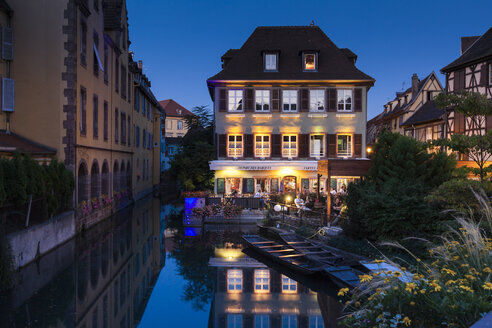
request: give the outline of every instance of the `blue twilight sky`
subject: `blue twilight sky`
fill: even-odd
[[[377,80],[375,86],[369,91],[368,106],[368,119],[382,111],[384,103],[394,98],[396,92],[409,87],[412,73],[416,73],[422,78],[434,70],[443,83],[444,79],[439,70],[460,55],[460,36],[482,35],[492,24],[492,0],[415,0],[411,1],[391,0],[352,0],[348,1],[318,0],[305,1],[283,0],[266,1],[256,0],[242,1],[192,0],[127,0],[131,46],[137,60],[143,60],[144,72],[151,80],[153,92],[159,100],[171,98],[189,109],[198,105],[213,105],[206,86],[206,79],[220,71],[221,64],[220,56],[231,48],[240,48],[257,26],[294,25],[309,25],[312,19],[339,48],[349,48],[358,55],[357,67]]]

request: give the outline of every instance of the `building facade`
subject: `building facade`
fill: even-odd
[[[228,195],[236,191],[241,194],[252,194],[258,191],[273,193],[314,191],[317,187],[317,160],[331,158],[366,158],[367,93],[375,80],[355,67],[357,56],[347,48],[340,49],[316,26],[301,26],[297,27],[258,27],[240,49],[231,49],[222,56],[222,71],[206,81],[214,104],[215,140],[218,158],[210,163],[210,168],[215,171],[215,193]],[[349,182],[356,177],[333,176],[331,183],[336,184],[337,179],[345,179]],[[320,189],[326,189],[326,181],[321,178]]]
[[[417,74],[413,74],[411,81],[411,87],[401,92],[396,92],[396,97],[385,104],[383,112],[368,122],[368,140],[370,144],[375,142],[378,134],[383,130],[388,130],[416,138],[421,141],[425,141],[442,138],[444,134],[444,121],[443,119],[444,111],[438,109],[433,99],[444,90],[434,72],[432,72],[422,80],[419,79]]]
[[[184,137],[188,131],[188,127],[185,120],[185,116],[194,116],[193,113],[172,99],[159,101],[166,114],[165,121],[165,140],[166,148],[161,160],[161,171],[168,170],[170,166],[169,162],[179,150],[180,142],[180,138]]]
[[[465,37],[461,37],[461,56],[440,70],[446,77],[446,93],[457,93],[462,91],[477,92],[486,95],[488,99],[492,99],[492,27],[481,36]],[[452,110],[446,110],[446,133],[448,137],[455,133],[471,135],[476,134],[482,134],[492,129],[492,115],[478,120],[474,120]]]
[[[134,77],[130,67],[133,61],[130,50],[126,4],[125,0],[67,0],[43,2],[23,0],[0,2],[2,32],[3,36],[1,72],[2,76],[2,110],[0,114],[0,152],[4,155],[14,149],[30,153],[41,160],[55,158],[63,162],[74,173],[76,184],[74,199],[75,206],[106,195],[111,196],[119,193],[130,195],[140,191],[133,178],[136,169],[134,161]],[[154,125],[149,123],[150,132],[145,137],[152,139]],[[152,151],[149,151],[149,168],[153,164]],[[153,110],[159,106],[154,98]]]
[[[142,61],[137,62],[133,62],[131,66],[134,78],[133,81],[135,86],[134,91],[133,129],[134,133],[134,160],[133,181],[135,182],[134,195],[136,199],[140,198],[152,191],[154,185],[159,184],[160,170],[160,152],[161,118],[165,116],[164,111],[150,89],[151,83],[142,71]]]

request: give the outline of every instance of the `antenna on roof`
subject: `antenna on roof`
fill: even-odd
[[[310,24],[310,26],[314,26],[315,24],[313,19]]]

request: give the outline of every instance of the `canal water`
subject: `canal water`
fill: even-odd
[[[15,286],[11,291],[0,296],[0,327],[79,327],[83,328],[138,327],[297,328],[337,327],[337,319],[340,315],[341,306],[336,296],[336,288],[320,278],[301,276],[277,266],[253,252],[243,252],[241,234],[256,233],[256,225],[215,225],[194,227],[184,225],[180,207],[149,197],[102,222],[20,270]]]

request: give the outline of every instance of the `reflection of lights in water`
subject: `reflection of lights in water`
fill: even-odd
[[[231,261],[241,258],[245,258],[245,254],[243,253],[241,248],[216,248],[215,251],[215,256],[226,260]]]
[[[225,310],[226,313],[244,313],[244,309],[243,309],[240,307],[235,307],[229,306],[231,307],[227,307]]]

